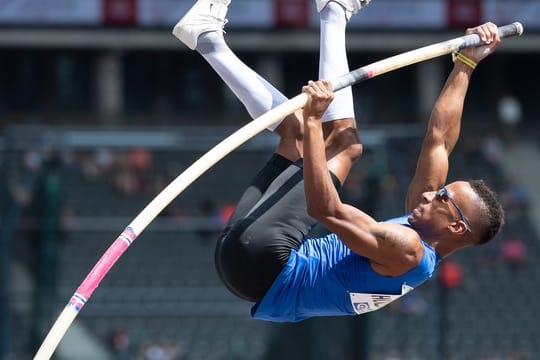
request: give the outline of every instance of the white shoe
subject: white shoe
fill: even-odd
[[[172,31],[173,35],[193,50],[196,48],[198,38],[201,34],[212,31],[222,31],[227,21],[225,18],[231,0],[198,0],[176,25]]]
[[[344,7],[346,11],[346,16],[347,20],[350,20],[351,16],[356,13],[369,4],[371,0],[316,0],[316,6],[317,10],[319,14],[330,1],[334,1],[338,3]]]

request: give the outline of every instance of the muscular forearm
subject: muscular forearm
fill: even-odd
[[[479,63],[495,49],[500,41],[497,28],[493,23],[487,23],[478,27],[467,30],[466,34],[478,33],[483,41],[490,45],[468,48],[461,51],[462,56],[466,56],[468,65],[463,62],[463,58],[456,60],[454,67],[446,82],[444,87],[440,94],[430,118],[426,134],[422,146],[415,173],[408,190],[406,204],[406,211],[411,211],[424,201],[423,192],[436,190],[446,182],[449,166],[449,156],[457,142],[459,136],[464,103],[474,65]]]
[[[325,145],[321,123],[320,119],[316,117],[306,117],[304,123],[304,182],[308,213],[313,217],[318,219],[334,214],[336,206],[340,200],[329,173],[326,160]]]
[[[465,97],[467,92],[471,75],[473,70],[463,63],[456,61],[453,69],[447,80],[443,89],[434,107],[428,124],[426,140],[433,146],[433,142],[443,145],[449,154],[453,149],[459,137],[460,129]]]
[[[443,145],[448,155],[452,151],[459,137],[460,128],[465,96],[466,95],[474,65],[479,63],[487,56],[494,51],[500,42],[500,39],[496,25],[492,23],[487,23],[480,26],[467,30],[466,34],[477,33],[486,45],[475,47],[466,48],[461,51],[462,59],[458,56],[453,69],[437,101],[433,111],[429,122],[426,140],[427,142],[426,147]]]
[[[448,172],[448,159],[459,137],[464,101],[472,71],[473,70],[460,63],[456,63],[435,105],[428,123],[427,131],[423,142],[415,173],[408,191],[405,208],[408,212],[413,210],[422,200],[422,193],[429,190],[434,190],[441,186],[445,183]]]

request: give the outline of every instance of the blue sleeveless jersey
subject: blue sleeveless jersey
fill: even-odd
[[[321,238],[306,239],[298,250],[292,250],[288,261],[261,301],[252,307],[252,316],[257,319],[279,322],[294,322],[317,316],[353,315],[378,309],[430,278],[438,266],[441,259],[431,246],[422,241],[424,252],[421,262],[414,268],[402,276],[396,277],[382,276],[373,270],[368,258],[353,253],[336,235],[331,233]],[[407,215],[387,221],[410,227]],[[362,307],[369,308],[371,303],[370,310],[362,311]]]

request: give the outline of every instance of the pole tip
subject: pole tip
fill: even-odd
[[[523,34],[523,25],[519,22],[515,22],[513,23],[517,30],[517,35],[520,36]]]

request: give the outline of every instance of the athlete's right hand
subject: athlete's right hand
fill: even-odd
[[[302,88],[302,91],[308,95],[308,100],[303,110],[305,120],[312,118],[320,119],[334,98],[334,95],[331,83],[327,80],[320,80],[318,81],[309,81],[307,85]]]

